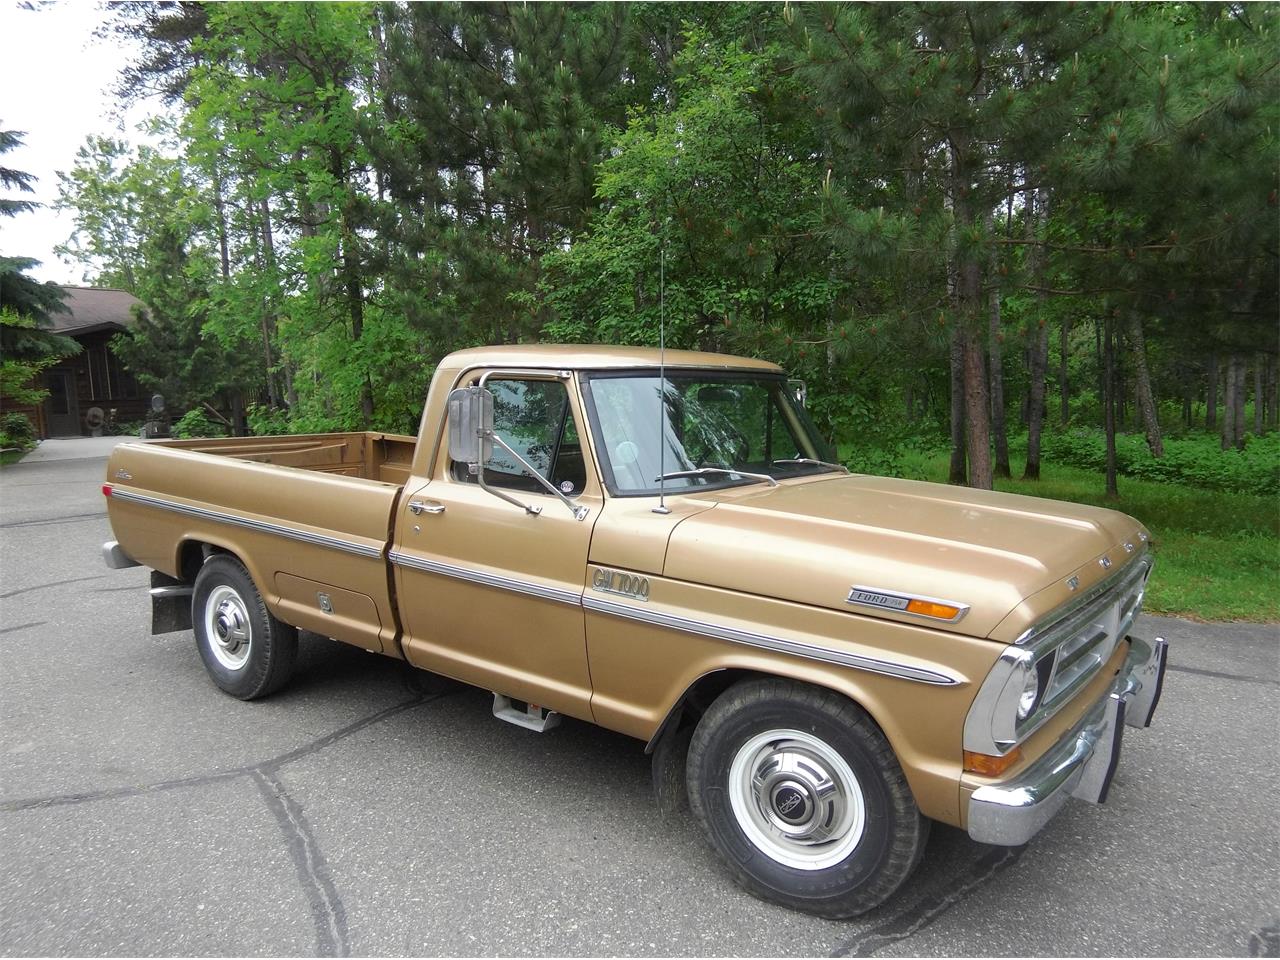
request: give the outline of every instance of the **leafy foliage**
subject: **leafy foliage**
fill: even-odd
[[[1275,4],[1033,7],[1008,3],[754,6],[743,4],[222,4],[117,5],[115,29],[142,41],[144,53],[121,80],[128,96],[158,89],[181,110],[161,153],[93,140],[64,182],[64,204],[77,211],[76,252],[96,279],[129,287],[149,305],[128,361],[148,388],[181,393],[180,407],[206,400],[257,430],[414,429],[428,378],[441,355],[460,346],[542,340],[656,344],[664,322],[669,344],[777,359],[807,383],[814,418],[858,470],[910,470],[914,451],[968,424],[969,481],[982,484],[986,423],[1034,419],[1032,395],[1077,427],[1116,420],[1123,471],[1210,481],[1216,470],[1171,448],[1164,467],[1125,451],[1140,410],[1165,410],[1160,428],[1199,437],[1218,368],[1247,366],[1263,433],[1274,430],[1277,291],[1277,141],[1280,123]]]
[[[1280,494],[1280,435],[1251,437],[1243,450],[1221,450],[1215,437],[1196,436],[1166,439],[1164,457],[1154,458],[1140,435],[1124,434],[1116,438],[1121,475],[1149,480],[1185,484],[1204,488],[1268,495]],[[1105,461],[1105,442],[1099,430],[1076,429],[1045,437],[1046,457],[1053,462],[1095,470],[1101,470]]]
[[[226,432],[223,426],[210,418],[202,408],[196,408],[189,411],[171,425],[170,431],[173,437],[178,439],[213,438],[226,436]]]
[[[35,430],[29,419],[26,415],[15,412],[0,413],[0,446],[5,448],[16,447],[24,449],[34,445],[36,439]]]

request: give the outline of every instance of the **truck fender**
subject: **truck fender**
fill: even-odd
[[[714,700],[731,687],[744,680],[755,678],[781,677],[828,689],[857,703],[879,728],[879,723],[866,705],[848,691],[837,686],[817,683],[800,673],[791,677],[786,670],[768,671],[727,665],[704,672],[690,683],[669,709],[664,719],[646,745],[645,753],[651,755],[651,774],[656,802],[662,816],[674,816],[689,812],[685,782],[685,768],[689,745],[699,717]]]

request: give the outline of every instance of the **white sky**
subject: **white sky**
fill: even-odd
[[[44,262],[30,272],[35,278],[63,283],[83,283],[83,268],[59,260],[52,248],[67,241],[73,228],[70,217],[50,209],[57,196],[57,171],[72,169],[77,151],[89,134],[113,135],[136,143],[143,139],[132,127],[149,112],[146,104],[134,109],[123,124],[110,90],[131,52],[124,42],[114,37],[105,41],[93,38],[92,32],[107,16],[99,3],[65,1],[23,10],[16,0],[0,0],[0,129],[26,131],[24,145],[0,156],[1,165],[36,175],[35,194],[5,194],[47,204],[36,212],[0,219],[0,255],[33,257]]]

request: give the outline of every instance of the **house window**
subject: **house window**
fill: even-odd
[[[113,399],[137,399],[141,394],[140,387],[130,372],[121,365],[119,361],[107,345],[106,350],[109,366],[115,386],[115,393],[112,395]]]

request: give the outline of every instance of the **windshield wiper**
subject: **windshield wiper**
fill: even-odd
[[[840,470],[846,473],[850,473],[849,469],[843,465],[810,458],[789,458],[787,459],[778,459],[771,461],[771,464],[807,464],[828,467],[834,469]]]
[[[775,487],[779,485],[777,480],[768,475],[715,467],[703,467],[696,469],[667,473],[657,478],[653,482],[661,482],[669,480],[704,476],[708,474],[720,474],[751,479],[757,481],[764,481]]]

